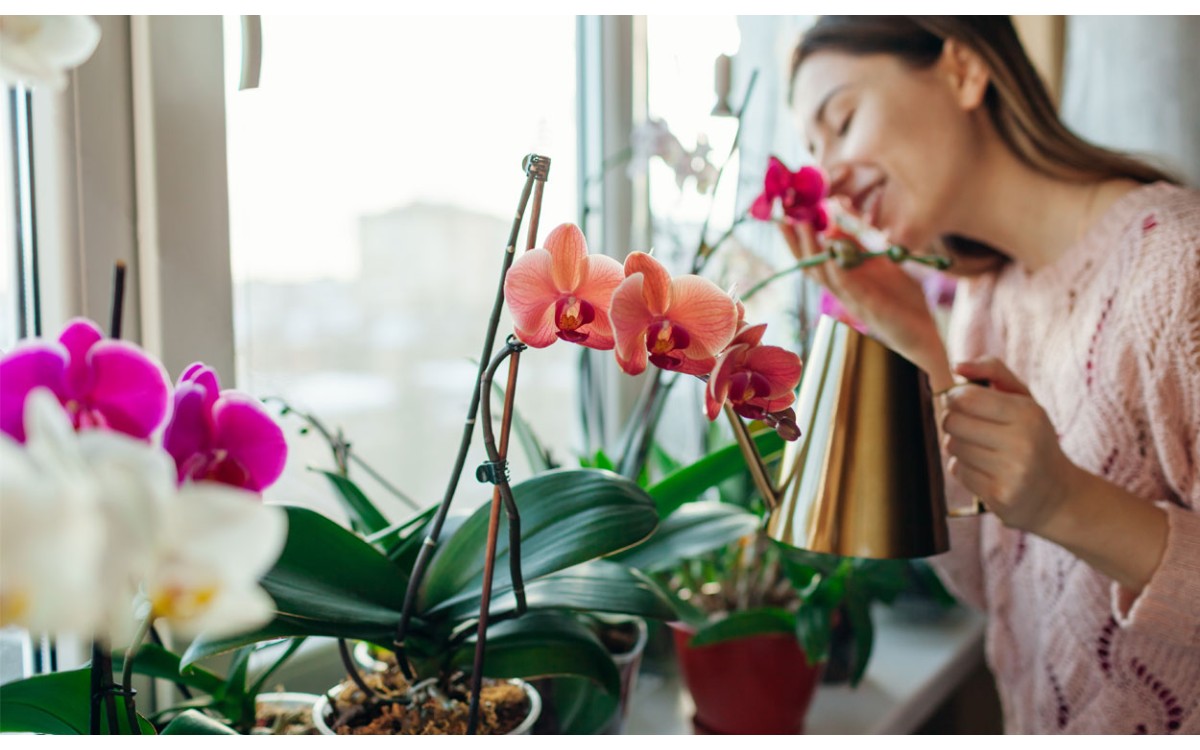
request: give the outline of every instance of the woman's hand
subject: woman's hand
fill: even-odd
[[[946,451],[950,457],[947,468],[966,488],[977,495],[991,511],[1007,525],[1044,536],[1056,516],[1076,491],[1082,472],[1063,453],[1055,430],[1044,410],[1034,401],[1026,388],[1000,360],[989,358],[959,364],[954,372],[970,380],[987,381],[991,387],[971,385],[953,389],[945,395],[946,411],[942,423]]]
[[[1154,504],[1075,465],[1063,452],[1054,428],[1043,409],[1031,397],[1026,387],[998,360],[986,359],[958,364],[954,372],[971,380],[987,380],[991,387],[968,385],[945,394],[946,413],[942,421],[946,451],[949,455],[948,470],[1008,526],[1028,531],[1059,545],[1122,586],[1125,592],[1121,605],[1123,612],[1155,573],[1167,544],[1168,524],[1167,514]]]
[[[948,359],[936,325],[919,282],[894,262],[885,258],[874,258],[853,269],[844,269],[831,261],[807,269],[806,273],[836,296],[851,315],[860,320],[887,346],[916,364],[930,375],[932,387],[937,390],[951,385]],[[825,251],[810,225],[786,223],[780,223],[780,229],[794,256],[802,261]]]

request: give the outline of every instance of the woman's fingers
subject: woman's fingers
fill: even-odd
[[[1006,463],[1006,458],[1004,452],[964,441],[947,434],[943,439],[943,444],[948,454],[963,464],[977,471],[993,476],[1004,474]]]
[[[778,222],[779,228],[793,255],[798,262],[804,262],[823,252],[820,244],[811,226],[806,223],[795,223],[786,220]],[[830,280],[825,263],[821,263],[805,269],[805,274],[826,288],[830,290]]]
[[[1011,423],[1018,418],[1030,404],[1031,398],[1027,395],[1007,393],[985,386],[969,384],[950,390],[944,397],[949,414],[958,413],[978,419],[1003,424]]]
[[[997,428],[1002,424],[997,422],[980,418],[956,409],[947,409],[946,413],[942,420],[942,428],[946,435],[951,436],[962,442],[969,443],[994,450],[1001,449],[1003,445],[1003,440],[1000,432]]]

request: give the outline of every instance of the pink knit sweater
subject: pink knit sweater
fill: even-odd
[[[1036,536],[1006,527],[993,516],[951,520],[952,551],[931,560],[956,594],[989,615],[985,650],[1002,699],[1006,730],[1011,733],[1200,733],[1200,192],[1157,183],[1124,194],[1056,263],[1033,272],[1014,262],[997,273],[960,285],[948,337],[952,362],[987,355],[1000,357],[1028,386],[1057,429],[1065,454],[1076,464],[1165,509],[1170,525],[1165,553],[1150,582],[1136,598],[1062,548]],[[950,503],[963,503],[969,495],[949,477]]]

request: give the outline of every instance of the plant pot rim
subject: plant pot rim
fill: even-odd
[[[321,696],[311,693],[284,691],[270,691],[259,693],[256,697],[256,702],[273,703],[306,703],[310,705],[316,702]]]
[[[614,617],[596,617],[600,622],[610,625],[620,625],[628,623],[633,624],[637,631],[637,639],[629,650],[618,653],[609,653],[618,666],[630,662],[643,652],[648,641],[649,633],[648,625],[645,619],[641,617]]]
[[[539,692],[530,684],[524,680],[514,678],[506,680],[511,684],[516,684],[523,689],[529,701],[529,712],[523,721],[507,734],[512,735],[527,735],[531,733],[533,726],[540,716],[542,708],[542,701]],[[319,696],[312,709],[312,720],[319,733],[325,735],[338,735],[328,724],[324,717],[330,708],[329,697],[336,698],[345,687],[341,682],[325,694]],[[432,678],[416,683],[420,685],[429,682],[437,678]]]

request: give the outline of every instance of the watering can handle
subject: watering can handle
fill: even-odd
[[[953,518],[973,517],[988,513],[988,510],[978,495],[973,496],[971,505],[967,507],[952,509],[947,512],[948,517]],[[986,380],[965,380],[956,383],[934,394],[935,398],[940,397],[959,387],[967,385],[976,385],[984,387],[990,387],[990,382]]]

